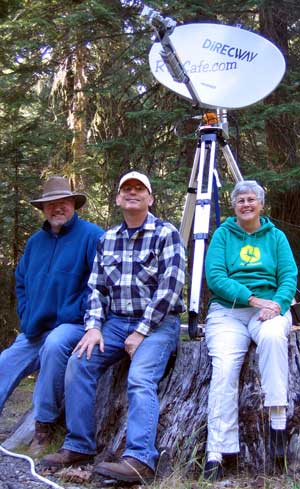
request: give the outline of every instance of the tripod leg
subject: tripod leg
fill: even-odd
[[[194,238],[195,242],[194,247],[193,267],[191,285],[189,312],[189,334],[192,339],[197,338],[198,320],[204,263],[205,247],[208,236],[211,208],[212,193],[214,173],[216,158],[216,144],[217,138],[215,133],[210,134],[205,134],[202,138],[200,153],[200,159],[195,213],[194,226]]]
[[[244,180],[238,166],[232,153],[228,143],[224,142],[221,146],[222,151],[225,158],[228,166],[231,172],[232,176],[236,182]]]
[[[195,206],[197,190],[197,184],[196,179],[199,165],[200,151],[200,144],[198,143],[194,158],[192,170],[190,178],[188,190],[185,202],[181,224],[180,229],[180,233],[184,242],[187,247],[195,211]]]

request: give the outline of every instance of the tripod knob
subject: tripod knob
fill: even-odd
[[[213,125],[218,124],[218,121],[217,114],[213,112],[207,112],[203,115],[202,119],[205,125]]]

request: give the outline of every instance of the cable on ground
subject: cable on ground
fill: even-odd
[[[29,462],[30,466],[31,474],[36,478],[42,482],[54,488],[55,489],[65,489],[65,488],[46,478],[38,474],[35,470],[35,466],[34,462],[32,458],[26,455],[14,453],[7,450],[1,445],[0,446],[0,451],[4,453],[4,454],[12,457],[19,458],[23,459]]]

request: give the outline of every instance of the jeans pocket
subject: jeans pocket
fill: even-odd
[[[206,317],[206,323],[209,319],[210,320],[213,318],[223,318],[226,314],[225,315],[226,308],[220,304],[218,303],[212,303],[209,307],[208,313]]]

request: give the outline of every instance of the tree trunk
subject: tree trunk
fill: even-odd
[[[287,74],[284,84],[264,99],[265,105],[273,108],[273,112],[269,111],[265,121],[265,126],[266,140],[268,152],[268,161],[267,165],[269,169],[278,174],[292,170],[297,164],[298,139],[297,132],[297,123],[295,118],[288,109],[288,104],[291,103],[289,86],[290,82]],[[274,42],[277,47],[281,50],[287,62],[289,55],[289,34],[288,36],[289,12],[284,8],[283,3],[272,1],[262,3],[260,10],[260,30],[262,35]],[[292,171],[286,182],[282,180],[279,185],[273,185],[268,194],[268,201],[271,207],[271,212],[272,218],[285,222],[299,225],[300,221],[299,188],[299,183],[293,179]],[[295,252],[298,248],[293,248]],[[295,231],[294,227],[291,232]]]
[[[292,118],[285,110],[268,116],[265,121],[266,139],[269,156],[268,166],[276,171],[284,170],[285,167],[292,167],[295,165],[297,148],[297,132]],[[262,35],[273,41],[282,52],[287,62],[288,60],[288,12],[276,2],[272,1],[263,5],[260,10],[260,30]],[[264,104],[275,107],[288,101],[286,90],[279,88],[265,99]]]
[[[207,407],[208,394],[211,372],[211,365],[204,339],[200,341],[182,341],[177,355],[169,365],[169,369],[159,387],[159,396],[161,409],[157,437],[157,446],[163,457],[159,469],[164,475],[175,468],[180,468],[182,474],[198,475],[205,454]],[[242,369],[240,381],[239,410],[240,444],[239,469],[255,473],[268,465],[269,460],[268,439],[268,429],[269,421],[267,409],[263,408],[263,400],[255,345],[251,344]],[[125,360],[119,363],[107,372],[100,382],[97,397],[97,426],[98,460],[113,459],[120,456],[125,445],[127,404],[126,393],[126,383],[129,361]],[[299,437],[294,428],[299,426],[299,408],[296,402],[300,395],[300,333],[294,330],[291,334],[289,345],[289,356],[290,378],[288,416],[288,427],[291,452],[291,462],[296,463],[299,441]],[[233,457],[228,457],[227,462],[232,465]]]

